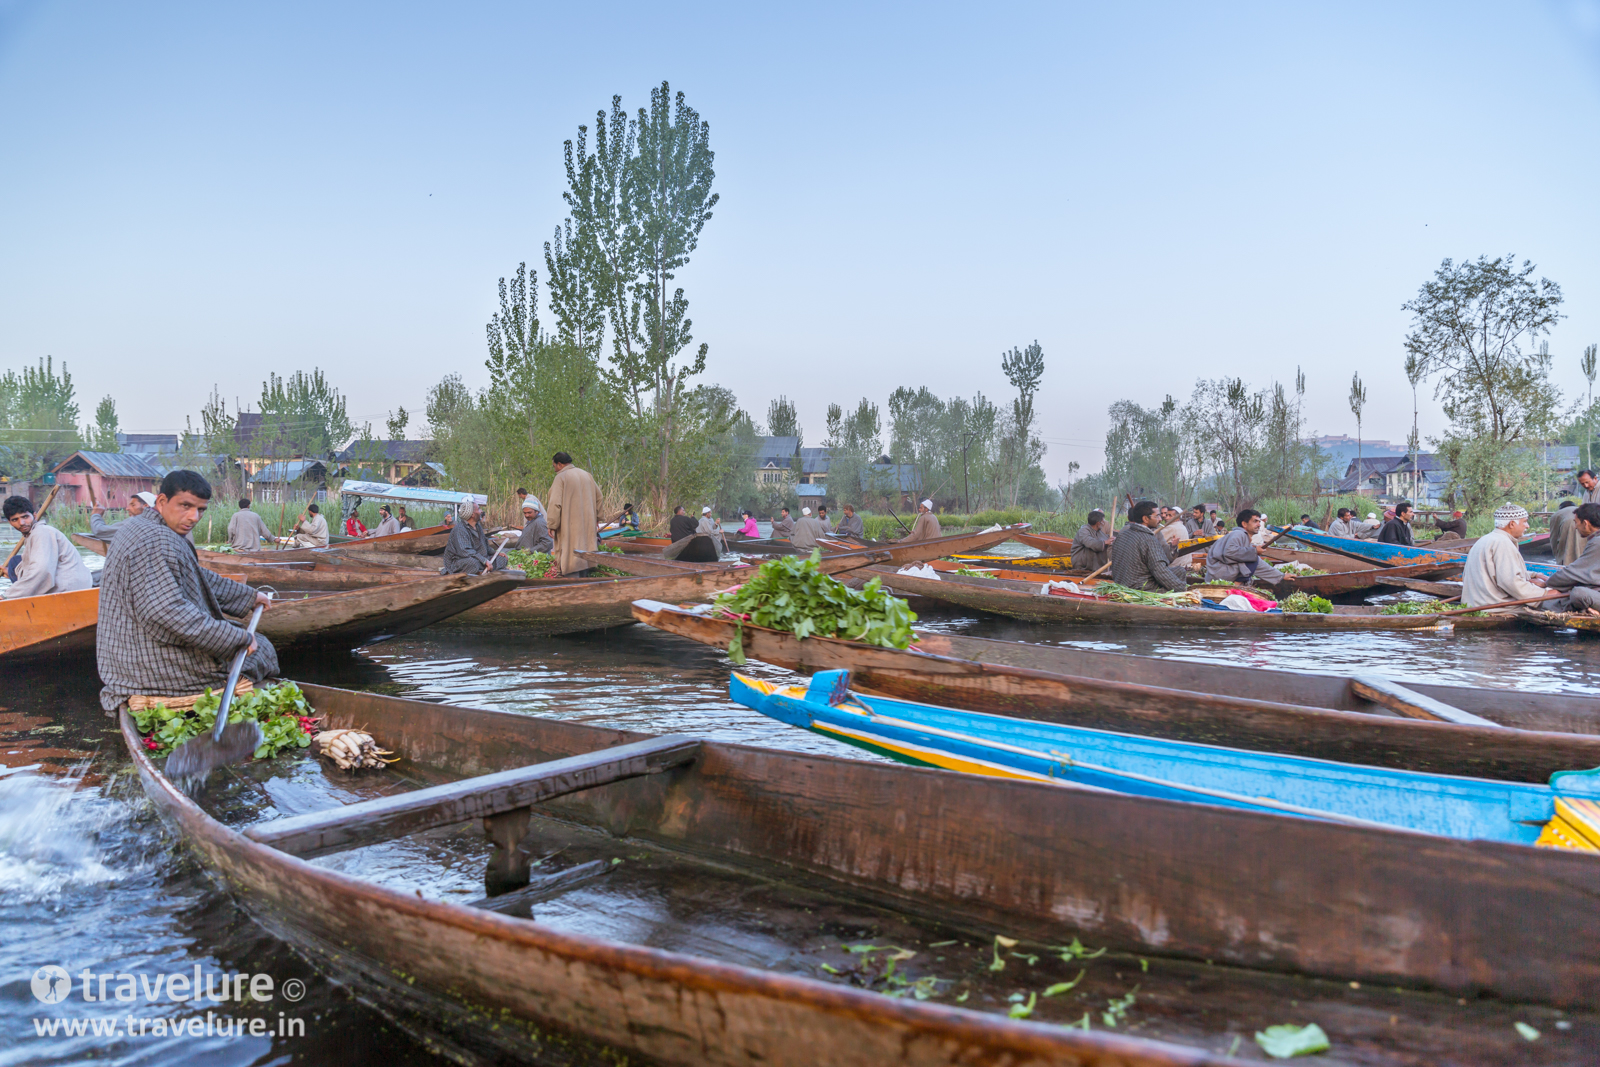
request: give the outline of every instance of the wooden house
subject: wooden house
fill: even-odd
[[[101,506],[113,509],[125,508],[130,497],[141,491],[156,491],[164,474],[139,454],[77,451],[52,470],[58,487],[57,502],[85,506]]]

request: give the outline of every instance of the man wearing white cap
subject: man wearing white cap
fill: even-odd
[[[1518,548],[1518,541],[1528,530],[1528,513],[1524,508],[1508,502],[1494,511],[1495,530],[1477,540],[1468,554],[1463,573],[1462,605],[1469,607],[1493,609],[1493,605],[1539,597],[1545,593],[1543,577],[1529,578],[1524,560]]]
[[[910,532],[906,537],[899,539],[899,543],[921,542],[941,537],[941,528],[939,522],[933,512],[933,505],[931,499],[924,499],[920,502],[917,516]]]
[[[1364,522],[1358,524],[1352,523],[1355,530],[1355,538],[1360,539],[1375,539],[1382,526],[1375,512],[1369,512]]]
[[[808,506],[801,509],[801,518],[797,521],[791,534],[791,541],[794,547],[808,551],[817,547],[817,537],[827,536],[828,531],[821,521],[815,517]]]
[[[722,552],[727,550],[720,524],[712,515],[712,510],[710,506],[704,506],[695,533],[709,536]]]
[[[122,523],[107,524],[103,520],[106,508],[102,506],[91,508],[90,519],[90,531],[92,536],[109,541],[121,527]],[[140,515],[155,503],[155,495],[147,491],[135,494],[129,498],[127,505],[128,518],[134,518]]]
[[[535,496],[528,494],[522,499],[521,512],[526,524],[516,546],[520,549],[548,553],[553,551],[553,539],[549,533],[541,501]]]
[[[238,510],[229,520],[227,531],[231,549],[235,552],[251,552],[260,551],[263,540],[271,542],[273,535],[259,514],[252,511],[250,498],[241,497],[238,501]]]

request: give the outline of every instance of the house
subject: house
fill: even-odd
[[[757,488],[766,488],[785,485],[794,479],[793,462],[800,457],[800,438],[793,436],[765,437],[759,439],[755,460],[755,480]]]
[[[800,483],[804,485],[826,485],[831,459],[831,450],[823,447],[799,448],[801,463]]]
[[[354,441],[334,456],[349,472],[352,477],[395,484],[416,484],[438,480],[428,462],[428,452],[431,442],[422,440],[370,440],[363,439]]]
[[[870,497],[892,497],[898,495],[902,507],[909,507],[920,497],[923,487],[921,472],[915,464],[897,464],[889,462],[887,457],[880,457],[880,461],[870,465],[861,471],[860,483],[863,493]]]
[[[134,434],[118,432],[115,436],[120,452],[124,454],[135,454],[145,456],[175,456],[179,450],[178,436],[174,434]]]
[[[1383,472],[1384,484],[1383,495],[1395,500],[1410,499],[1417,507],[1434,506],[1442,503],[1438,495],[1450,481],[1451,470],[1442,458],[1433,453],[1418,453],[1414,463],[1411,457],[1402,457]]]
[[[1387,484],[1386,475],[1398,463],[1404,460],[1405,456],[1363,456],[1358,459],[1351,459],[1343,477],[1332,484],[1331,491],[1337,494],[1357,494],[1376,497],[1385,494]]]
[[[156,490],[164,474],[139,454],[77,451],[52,470],[56,485],[60,487],[57,502],[88,506],[99,506],[115,509],[125,508],[130,497],[139,492]]]
[[[314,460],[297,459],[266,464],[249,476],[251,495],[258,501],[278,502],[290,498],[310,497],[319,501],[326,499],[328,470],[324,463]]]

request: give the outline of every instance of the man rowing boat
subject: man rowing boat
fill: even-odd
[[[899,539],[899,543],[909,543],[930,541],[941,536],[941,527],[937,518],[933,513],[933,505],[931,499],[925,499],[920,502],[917,516],[910,531],[906,537]]]
[[[491,543],[481,518],[477,503],[470,500],[461,506],[460,520],[453,525],[443,555],[441,574],[483,574],[492,569],[499,570],[507,568],[507,559]]]
[[[104,540],[109,541],[124,523],[105,523],[102,518],[107,508],[98,506],[91,509],[89,522],[91,535]],[[129,497],[126,509],[129,520],[137,517],[155,502],[155,495],[144,490]]]
[[[270,599],[247,586],[200,567],[195,547],[186,539],[210,503],[211,486],[194,471],[176,470],[164,477],[152,509],[124,525],[108,550],[100,594],[96,655],[102,688],[101,707],[113,712],[132,695],[187,696],[225,684],[231,659],[242,648],[249,648],[242,674],[259,682],[278,674],[278,655],[265,635],[252,636],[230,619],[247,616],[258,602],[270,608]]]
[[[76,547],[65,534],[35,517],[33,505],[26,497],[12,496],[6,499],[0,511],[13,528],[22,535],[21,559],[14,582],[2,593],[5,600],[93,588],[93,579]]]
[[[313,503],[307,506],[306,512],[300,515],[294,528],[292,543],[296,548],[315,548],[326,547],[329,543],[329,529],[326,519],[321,515],[319,506]]]

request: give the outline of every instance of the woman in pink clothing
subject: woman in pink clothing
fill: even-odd
[[[744,537],[751,538],[760,538],[760,534],[754,517],[752,513],[748,511],[741,511],[744,521],[738,532]]]

